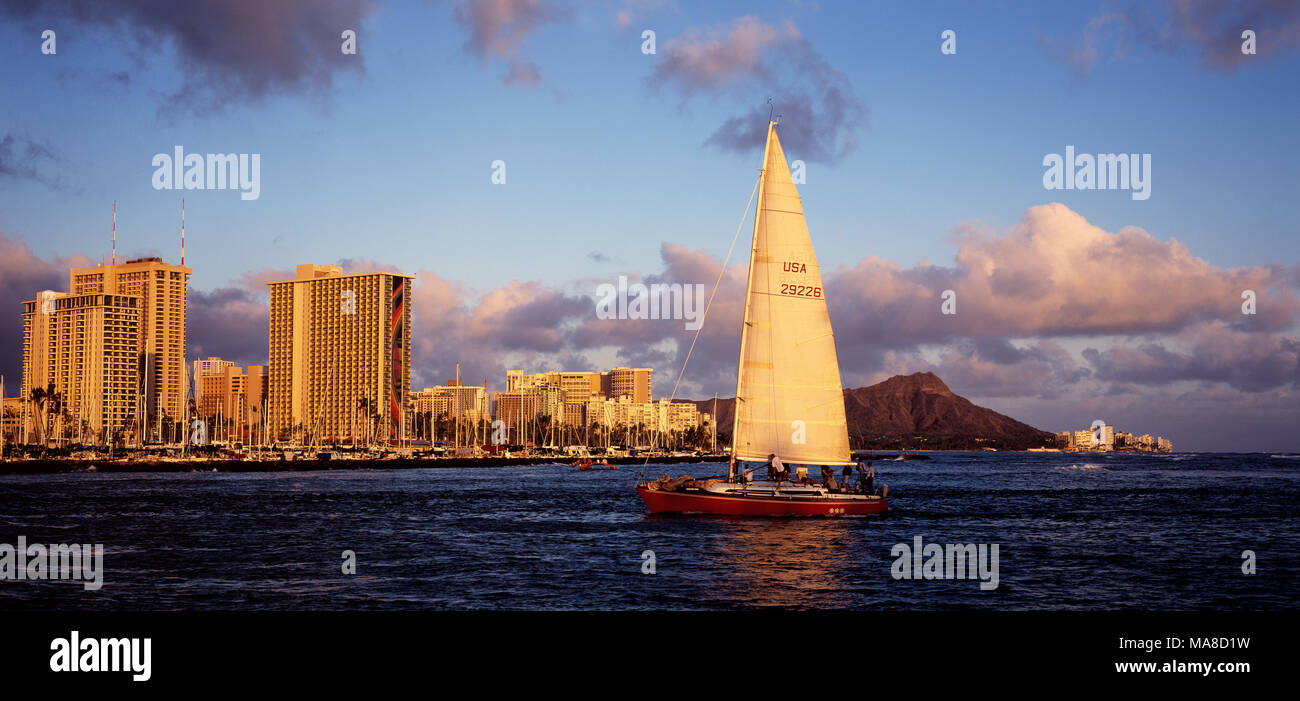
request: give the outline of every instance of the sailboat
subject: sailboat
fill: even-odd
[[[777,134],[778,121],[769,120],[763,167],[759,180],[741,339],[731,452],[728,476],[701,480],[683,477],[642,482],[635,488],[651,513],[692,513],[758,516],[817,516],[874,514],[888,511],[886,493],[834,484],[834,479],[799,479],[798,474],[812,475],[813,466],[833,471],[852,464],[836,349],[824,288],[799,197]],[[774,454],[797,477],[780,481],[749,479]]]

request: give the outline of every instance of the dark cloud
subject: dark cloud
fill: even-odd
[[[1027,397],[1054,398],[1068,395],[1079,382],[1091,374],[1088,369],[1080,367],[1068,350],[1055,341],[1045,340],[1017,345],[1003,339],[981,339],[956,342],[945,351],[939,363],[932,369],[958,392],[983,397]]]
[[[56,189],[64,189],[64,179],[59,169],[63,159],[47,145],[33,141],[24,137],[7,134],[0,141],[0,183],[6,179],[27,180],[43,184]]]
[[[243,365],[263,365],[267,364],[269,317],[269,303],[265,296],[241,287],[227,287],[208,291],[190,288],[187,295],[187,354],[191,360],[215,356]]]
[[[341,33],[346,29],[361,30],[361,23],[376,7],[370,0],[335,0],[327,3],[310,0],[277,0],[273,2],[228,2],[224,0],[189,0],[185,2],[140,2],[136,0],[0,0],[0,14],[13,18],[48,22],[63,19],[121,30],[150,55],[157,55],[156,46],[171,43],[181,58],[183,81],[178,90],[166,97],[165,111],[206,111],[219,109],[231,101],[256,101],[275,94],[294,94],[328,89],[337,71],[361,69],[365,42],[360,38],[358,55],[341,54]]]
[[[1078,39],[1043,38],[1039,42],[1050,52],[1087,75],[1099,61],[1111,62],[1125,59],[1137,46],[1163,53],[1190,53],[1197,56],[1205,67],[1231,70],[1258,58],[1300,51],[1300,4],[1290,0],[1240,0],[1232,3],[1219,0],[1166,0],[1161,4],[1147,4],[1107,2],[1086,24]],[[1243,30],[1253,30],[1256,35],[1256,55],[1242,54]]]
[[[6,392],[11,396],[18,395],[21,380],[23,331],[21,302],[35,299],[37,293],[44,290],[65,291],[68,285],[68,274],[71,267],[86,267],[95,265],[93,261],[81,255],[47,261],[35,255],[21,239],[0,233],[0,373],[6,377]]]
[[[1210,323],[1187,330],[1174,339],[1180,347],[1171,347],[1170,341],[1155,341],[1136,345],[1118,344],[1104,350],[1086,348],[1081,355],[1095,368],[1098,378],[1107,381],[1162,386],[1181,381],[1219,382],[1245,392],[1257,392],[1279,388],[1300,388],[1300,338],[1277,335],[1252,334],[1234,329],[1223,323]]]
[[[1200,55],[1204,64],[1211,67],[1229,69],[1237,67],[1256,57],[1242,53],[1242,31],[1249,29],[1256,32],[1258,57],[1293,52],[1300,48],[1300,4],[1291,0],[1239,0],[1232,2],[1217,0],[1169,0],[1168,5],[1175,36],[1194,48]],[[1139,39],[1159,48],[1148,36],[1139,35]]]
[[[483,63],[493,59],[504,61],[509,69],[502,79],[507,84],[536,85],[541,83],[541,75],[537,65],[521,57],[520,49],[527,37],[543,24],[568,18],[570,13],[568,9],[544,0],[463,0],[453,10],[454,19],[470,32],[463,49]]]
[[[658,64],[648,82],[653,89],[674,89],[686,103],[698,96],[731,95],[751,102],[754,95],[770,96],[776,113],[782,115],[782,142],[789,154],[806,161],[834,162],[857,149],[856,130],[866,125],[868,109],[856,96],[851,83],[842,71],[835,69],[791,23],[776,27],[746,15],[724,29],[691,28],[679,37],[664,42]],[[726,150],[744,152],[763,148],[769,113],[767,105],[755,105],[738,115],[728,119],[709,136],[706,143]]]
[[[591,298],[569,295],[534,282],[510,282],[475,299],[470,291],[432,271],[422,270],[417,273],[413,298],[413,385],[428,386],[450,378],[458,361],[467,381],[488,377],[495,383],[502,383],[506,369],[544,367],[556,359],[581,350],[570,334],[579,320],[593,314],[594,302]]]

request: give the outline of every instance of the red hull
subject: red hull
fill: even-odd
[[[864,515],[882,513],[888,510],[886,499],[865,500],[807,499],[754,496],[733,496],[695,492],[673,492],[636,487],[638,492],[651,513],[693,513],[750,516],[819,516]]]

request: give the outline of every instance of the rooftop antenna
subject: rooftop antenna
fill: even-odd
[[[113,202],[113,215],[112,238],[112,264],[116,266],[116,201]]]
[[[182,215],[181,238],[181,250],[180,265],[184,267],[185,249],[185,201],[182,197]]]

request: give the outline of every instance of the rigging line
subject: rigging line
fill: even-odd
[[[674,399],[679,388],[681,380],[706,319],[710,307],[725,272],[739,235],[748,217],[748,213],[761,180],[761,172],[760,172],[743,213],[727,255],[721,267],[713,289],[700,320],[700,324],[696,330],[692,342],[675,383],[670,402]]]
[[[670,405],[675,398],[688,363],[692,355],[710,308],[734,250],[739,234],[743,228],[763,175],[761,169],[741,218],[726,256],[721,267],[713,289],[702,314],[687,354],[676,380],[669,400]],[[716,431],[717,416],[711,417]],[[643,466],[648,465],[649,459],[648,455]]]

